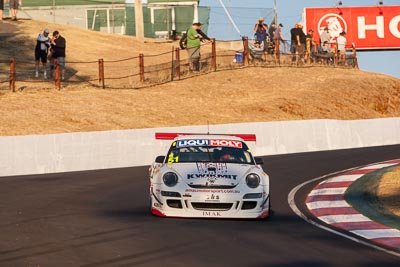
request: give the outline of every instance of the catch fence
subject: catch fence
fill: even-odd
[[[235,42],[217,42],[213,39],[208,49],[202,48],[207,51],[201,55],[199,71],[194,72],[190,70],[187,53],[179,48],[172,47],[170,51],[152,55],[141,54],[137,56],[119,60],[107,60],[100,59],[93,61],[67,61],[64,76],[59,65],[55,60],[53,71],[47,70],[47,80],[43,75],[42,69],[39,77],[35,77],[35,71],[34,64],[30,61],[20,61],[12,58],[8,61],[0,61],[0,88],[6,89],[6,87],[14,93],[17,89],[32,88],[48,88],[53,86],[57,89],[75,85],[87,85],[99,88],[120,89],[138,89],[192,77],[203,74],[218,71],[252,67],[290,67],[319,66],[351,68],[358,68],[356,51],[354,47],[350,48],[344,57],[340,56],[335,45],[332,53],[328,55],[312,50],[309,40],[303,54],[291,54],[281,50],[279,42],[274,43],[272,49],[260,50],[255,50],[247,38],[243,38],[243,40]],[[217,46],[222,47],[217,50]]]

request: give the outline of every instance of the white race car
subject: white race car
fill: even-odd
[[[169,138],[174,139],[166,156],[158,156],[149,169],[150,177],[150,202],[152,215],[170,217],[253,218],[267,218],[270,213],[270,196],[269,177],[263,170],[261,166],[263,162],[261,158],[253,157],[248,147],[240,135],[182,135],[176,134],[177,138]]]

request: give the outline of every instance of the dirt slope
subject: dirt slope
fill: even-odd
[[[0,92],[0,135],[17,135],[138,128],[195,124],[210,124],[264,121],[312,119],[363,119],[400,116],[400,80],[389,76],[349,69],[311,67],[309,68],[252,68],[229,71],[223,71],[195,77],[155,87],[137,90],[107,90],[69,85],[59,92],[51,88],[19,91],[13,94],[3,88]],[[20,41],[16,49],[11,38],[7,38],[10,45],[2,42],[1,53],[5,56],[20,56],[24,52],[33,50],[36,35],[45,27],[49,27],[51,31],[57,28],[68,41],[67,59],[71,61],[84,60],[96,60],[101,57],[117,58],[126,58],[138,53],[152,54],[156,52],[169,51],[174,44],[159,44],[139,42],[132,37],[113,35],[82,30],[77,28],[34,21],[19,21],[18,23],[4,22],[0,26],[2,32],[8,31]]]

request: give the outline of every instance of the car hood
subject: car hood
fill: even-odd
[[[188,163],[174,164],[173,168],[178,174],[189,186],[196,187],[196,186],[201,187],[227,187],[236,186],[240,182],[244,175],[248,172],[250,168],[255,167],[252,165],[243,164],[221,163],[209,163],[200,162],[196,163]]]

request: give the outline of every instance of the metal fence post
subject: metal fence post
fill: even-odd
[[[61,88],[60,73],[60,69],[59,60],[57,59],[56,58],[54,62],[55,70],[55,85],[58,90],[62,89]]]
[[[180,50],[181,49],[177,48],[175,50],[175,63],[176,61],[175,68],[175,75],[178,79],[179,81],[180,79]]]
[[[145,78],[144,77],[144,54],[140,53],[139,56],[139,61],[140,77],[140,82],[144,82]]]
[[[212,48],[212,52],[211,65],[212,71],[216,72],[217,68],[216,59],[217,59],[216,54],[216,42],[215,38],[212,38],[211,41]]]
[[[103,59],[99,59],[98,61],[99,67],[99,85],[100,83],[103,89],[105,88],[104,73],[104,61]]]
[[[16,65],[16,60],[15,58],[11,58],[10,61],[10,74],[9,89],[13,92],[15,92],[15,81]]]

